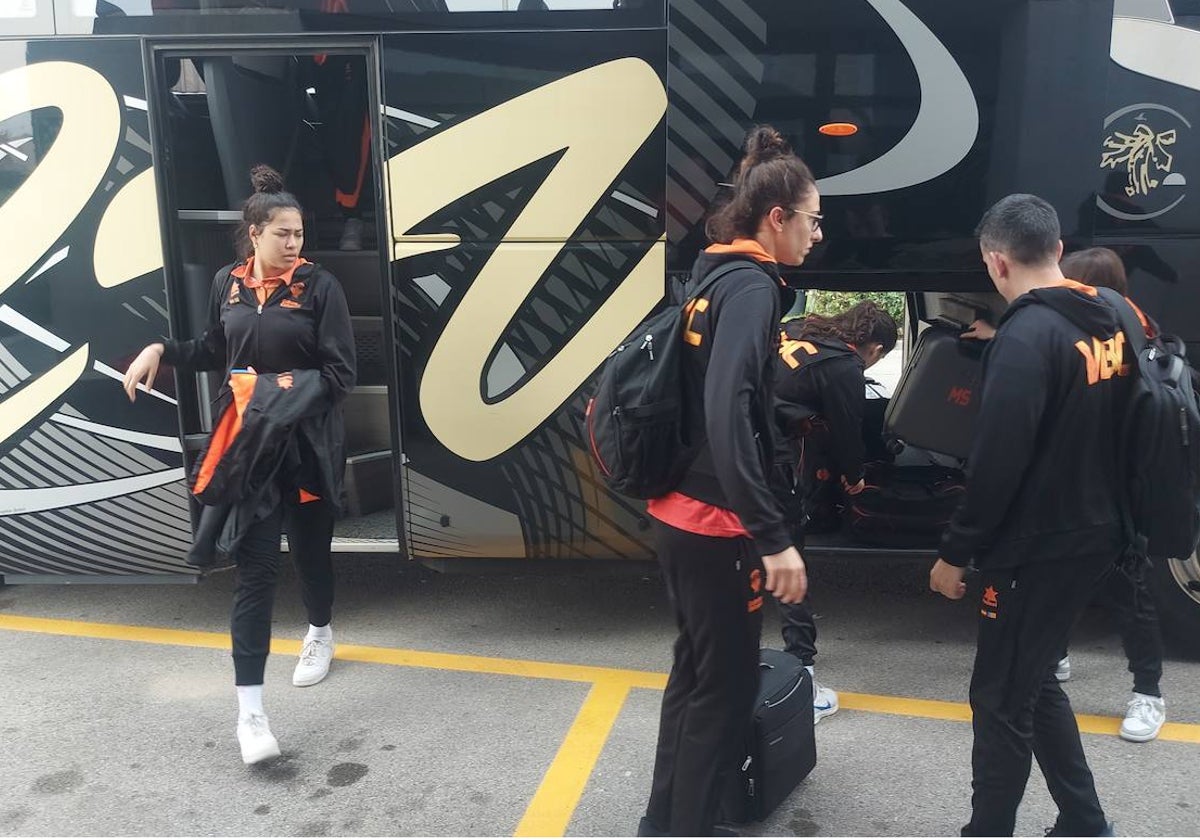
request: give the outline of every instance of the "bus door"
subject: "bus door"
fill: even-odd
[[[165,165],[159,168],[174,335],[195,337],[207,326],[213,274],[236,259],[243,203],[252,191],[248,172],[262,162],[279,171],[304,210],[305,237],[301,255],[334,273],[345,292],[352,318],[357,354],[357,384],[344,405],[347,451],[345,510],[335,529],[334,551],[406,553],[403,525],[401,432],[395,420],[395,366],[389,320],[384,318],[391,241],[381,185],[380,100],[375,38],[290,38],[284,42],[259,39],[173,46],[168,42],[150,45],[159,117],[156,126]],[[190,461],[212,427],[211,402],[222,385],[219,374],[180,377],[180,412]]]

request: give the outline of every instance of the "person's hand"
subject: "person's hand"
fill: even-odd
[[[773,593],[780,602],[787,604],[800,603],[807,594],[807,578],[805,564],[798,550],[792,545],[783,551],[762,557],[766,575],[766,588]]]
[[[865,477],[859,480],[855,485],[849,485],[844,475],[842,478],[842,485],[845,493],[852,496],[857,495],[863,491],[865,487]]]
[[[976,319],[967,330],[961,333],[960,337],[966,339],[971,339],[983,341],[991,340],[996,335],[996,329],[992,325],[981,319]]]
[[[966,586],[963,580],[965,573],[965,569],[951,565],[939,558],[935,563],[930,572],[930,589],[951,600],[958,600],[964,597],[966,593]]]
[[[138,386],[143,383],[148,392],[153,386],[165,347],[161,342],[156,342],[145,347],[128,367],[123,380],[123,386],[126,393],[132,403],[135,399]]]

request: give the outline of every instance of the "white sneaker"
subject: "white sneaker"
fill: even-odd
[[[351,217],[346,219],[339,245],[339,250],[344,251],[359,251],[363,248],[362,244],[363,240],[364,224],[362,220],[358,218]]]
[[[293,675],[293,685],[299,687],[312,686],[323,680],[328,674],[334,651],[334,645],[332,640],[305,638],[299,660]]]
[[[252,713],[239,717],[236,733],[240,747],[243,762],[248,765],[281,756],[280,749],[277,740],[270,730],[267,715]]]
[[[813,692],[814,724],[824,718],[837,712],[839,708],[838,696],[835,691],[818,683],[813,679]]]
[[[1054,674],[1057,681],[1062,682],[1068,681],[1071,677],[1071,669],[1069,656],[1064,656],[1056,665]]]
[[[1135,692],[1128,704],[1126,715],[1119,732],[1121,739],[1132,742],[1146,742],[1156,739],[1165,721],[1165,701],[1161,698]]]

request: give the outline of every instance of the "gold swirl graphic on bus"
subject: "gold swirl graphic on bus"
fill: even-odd
[[[392,229],[402,234],[464,195],[549,155],[564,153],[524,208],[459,303],[431,353],[420,385],[420,405],[427,425],[444,446],[464,458],[479,462],[499,456],[531,433],[579,388],[604,358],[662,298],[666,244],[658,240],[599,309],[539,372],[504,400],[486,403],[481,387],[485,367],[509,323],[581,223],[663,118],[668,99],[656,71],[640,59],[626,58],[588,68],[517,97],[436,134],[388,161]],[[456,246],[457,236],[397,235],[393,257],[400,259]]]
[[[3,259],[0,263],[0,296],[32,268],[59,239],[89,201],[105,174],[120,137],[121,115],[119,102],[110,84],[99,73],[83,65],[53,61],[24,66],[0,74],[0,121],[41,108],[54,107],[62,113],[62,124],[57,137],[21,186],[0,207],[0,229],[7,233]],[[30,421],[59,401],[87,368],[89,345],[84,344],[48,371],[23,384],[0,403],[0,443],[17,433]]]
[[[124,185],[110,203],[98,227],[93,258],[96,281],[102,288],[113,288],[163,267],[163,257],[160,238],[155,233],[158,229],[158,214],[154,168],[147,168]]]

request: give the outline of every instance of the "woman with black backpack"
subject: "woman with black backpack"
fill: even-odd
[[[776,370],[776,418],[786,441],[781,447],[780,486],[794,525],[795,542],[802,548],[805,528],[818,492],[832,484],[853,496],[863,489],[865,448],[863,426],[866,397],[866,371],[897,346],[898,330],[894,318],[871,301],[863,301],[831,318],[814,314],[785,323]],[[780,604],[784,649],[797,657],[813,674],[817,632],[812,612],[806,603]],[[813,675],[814,722],[838,711],[837,692],[819,684]]]
[[[767,478],[773,463],[773,381],[781,312],[790,306],[791,295],[780,278],[779,265],[799,265],[821,236],[819,195],[812,174],[775,129],[760,125],[749,132],[729,200],[709,219],[706,232],[714,243],[699,256],[691,273],[695,284],[733,260],[746,265],[730,270],[687,305],[683,334],[683,388],[690,441],[705,441],[676,491],[649,502],[660,562],[679,631],[674,650],[674,663],[664,695],[651,795],[639,836],[701,836],[713,833],[720,797],[750,719],[759,684],[759,646],[764,596],[768,590],[784,603],[800,602],[808,589],[805,568]]]

